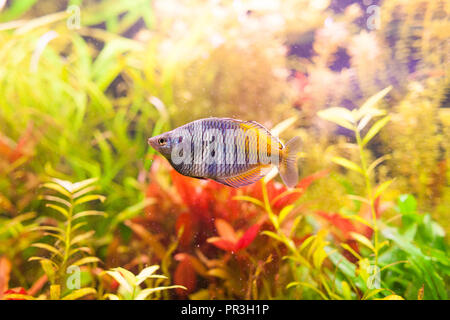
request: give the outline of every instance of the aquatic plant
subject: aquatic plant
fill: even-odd
[[[450,284],[449,258],[450,148],[448,42],[449,7],[446,1],[398,0],[377,2],[380,15],[379,28],[369,29],[367,6],[360,2],[291,0],[281,1],[135,1],[83,1],[0,1],[0,214],[0,299],[76,299],[137,298],[137,292],[175,285],[186,287],[153,292],[147,299],[448,299]],[[272,177],[238,190],[178,175],[147,146],[147,139],[189,121],[210,116],[226,116],[258,121],[270,128],[281,121],[287,138],[300,135],[303,145],[299,157],[300,183],[290,191]],[[67,288],[67,267],[85,261],[80,266],[80,290]],[[99,188],[76,198],[71,192],[76,184],[62,181],[83,181]],[[136,285],[135,277],[151,266],[150,271],[160,265],[161,273]],[[95,210],[104,217],[76,217],[77,213]],[[104,199],[108,200],[73,205],[78,199]],[[388,86],[393,87],[383,99],[374,104],[388,90],[376,93]],[[70,244],[79,237],[87,236],[82,242]],[[125,288],[135,288],[134,296]],[[81,18],[75,20],[78,7]]]
[[[413,271],[423,282],[422,290],[416,286],[416,290],[423,293],[423,286],[427,286],[428,297],[443,298],[447,296],[443,279],[430,264],[429,260],[421,251],[419,247],[407,242],[404,231],[408,226],[408,212],[415,212],[415,198],[409,198],[407,203],[400,197],[400,211],[403,215],[403,231],[399,231],[383,223],[381,234],[388,240],[380,242],[380,225],[377,219],[379,213],[377,200],[394,180],[389,180],[382,183],[374,190],[371,183],[375,169],[386,157],[384,156],[375,160],[371,164],[367,164],[363,149],[371,139],[388,123],[390,116],[385,116],[368,128],[365,135],[361,136],[360,131],[369,123],[372,118],[383,115],[383,111],[377,108],[376,104],[389,92],[390,87],[371,97],[358,109],[351,111],[341,108],[333,108],[322,111],[318,114],[323,118],[336,123],[355,132],[356,140],[360,154],[361,165],[339,157],[333,158],[333,161],[350,170],[359,172],[365,179],[367,198],[350,195],[353,200],[365,203],[370,206],[372,217],[371,223],[358,215],[344,215],[349,220],[355,220],[373,229],[373,245],[370,239],[361,234],[350,232],[351,236],[362,245],[368,248],[373,255],[373,264],[375,272],[375,276],[388,268],[398,264],[411,263],[413,267]],[[341,245],[358,259],[358,268],[354,272],[359,273],[365,284],[374,275],[367,272],[372,264],[369,259],[365,258],[347,244]],[[359,284],[364,293],[363,299],[374,296],[387,289]],[[408,252],[409,260],[392,261],[391,250],[400,250]],[[427,237],[443,239],[444,231],[438,227]],[[435,252],[435,259],[439,259],[446,249],[441,246],[442,251]],[[378,266],[384,253],[384,265],[380,270]],[[392,246],[389,241],[390,240],[397,246]],[[388,297],[398,296],[394,294]],[[434,223],[430,221],[431,226]],[[417,228],[416,224],[413,228]],[[415,233],[413,230],[413,238]],[[334,263],[338,262],[334,259]]]
[[[79,288],[73,291],[66,292],[67,289],[66,276],[70,267],[79,267],[83,265],[100,262],[100,259],[92,255],[92,249],[86,244],[92,237],[95,232],[94,230],[83,230],[87,223],[84,218],[91,216],[105,216],[105,212],[94,210],[78,210],[82,205],[97,200],[104,201],[106,197],[96,194],[90,194],[95,188],[94,184],[98,179],[90,179],[74,183],[53,178],[52,180],[43,184],[42,187],[56,192],[55,196],[48,194],[43,196],[43,199],[48,201],[46,207],[50,208],[57,212],[64,222],[61,226],[54,219],[52,225],[42,225],[35,227],[35,231],[41,231],[44,236],[48,236],[55,239],[54,243],[40,242],[35,242],[30,246],[47,251],[51,257],[41,256],[34,256],[29,258],[28,261],[39,261],[50,283],[50,299],[75,299],[88,294],[95,294],[96,290],[92,288]]]
[[[146,300],[150,295],[160,291],[172,289],[186,289],[185,287],[177,285],[169,286],[161,286],[155,287],[150,284],[148,288],[141,290],[140,285],[145,282],[145,283],[149,284],[149,280],[163,279],[167,279],[166,276],[154,274],[159,268],[158,264],[144,268],[137,276],[127,270],[119,267],[106,271],[107,274],[115,279],[120,284],[118,291],[119,295],[108,293],[103,296],[111,300],[120,300],[124,299],[129,300]]]
[[[381,129],[387,124],[390,119],[389,115],[383,117],[368,128],[366,134],[362,137],[361,132],[368,124],[372,119],[384,115],[385,112],[375,106],[392,88],[386,88],[368,99],[360,108],[350,111],[344,108],[337,107],[324,110],[319,112],[319,116],[324,119],[331,121],[353,131],[355,135],[360,157],[360,164],[357,164],[347,159],[340,157],[334,157],[332,161],[350,170],[356,171],[364,178],[366,190],[366,198],[351,197],[369,205],[372,218],[371,223],[367,223],[367,221],[358,216],[350,216],[350,219],[354,218],[373,229],[374,233],[374,245],[368,247],[372,249],[375,256],[375,265],[378,265],[378,253],[384,244],[380,244],[378,238],[379,229],[377,223],[377,212],[375,208],[375,201],[392,182],[392,179],[381,183],[375,190],[372,186],[373,173],[376,168],[386,157],[384,156],[375,160],[371,163],[367,162],[364,148]],[[371,242],[362,235],[357,235],[354,239],[366,246]]]
[[[443,154],[443,135],[441,129],[441,122],[438,115],[441,98],[430,90],[424,91],[423,87],[416,83],[417,86],[413,85],[409,93],[398,104],[393,107],[391,122],[388,126],[389,136],[394,136],[393,140],[384,133],[383,138],[384,150],[392,150],[392,158],[387,160],[388,165],[386,169],[391,171],[393,175],[400,177],[398,188],[404,192],[415,193],[423,209],[430,209],[435,203],[445,185],[445,175],[441,167],[448,158]]]

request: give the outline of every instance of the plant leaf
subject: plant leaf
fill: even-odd
[[[381,163],[385,160],[390,158],[390,155],[384,155],[373,161],[368,167],[367,172],[370,173]]]
[[[250,245],[256,237],[258,234],[260,227],[260,225],[261,224],[257,223],[253,225],[240,237],[240,238],[236,245],[236,250],[239,250],[244,249]]]
[[[117,271],[117,268],[114,269],[105,272],[112,277],[121,285],[123,289],[130,293],[132,293],[133,289],[132,285],[129,283],[127,281],[123,275]]]
[[[81,190],[94,183],[98,181],[98,178],[89,178],[91,179],[82,180],[84,181],[77,182],[72,185],[72,193],[74,193]]]
[[[71,257],[75,254],[79,252],[83,252],[88,254],[92,254],[92,250],[88,247],[84,246],[85,247],[78,247],[71,250],[70,249],[69,256],[70,257]]]
[[[300,252],[304,250],[317,236],[318,235],[313,235],[309,237],[303,241],[298,250]]]
[[[133,218],[142,212],[142,210],[150,205],[155,204],[156,200],[152,198],[146,198],[146,199],[135,204],[125,209],[118,214],[114,216],[114,218],[112,222],[111,223],[110,228],[112,229],[118,224],[125,221]]]
[[[270,130],[271,134],[278,137],[279,135],[291,126],[297,121],[298,117],[297,116],[293,116],[291,117],[286,119],[276,125]]]
[[[369,291],[363,296],[362,300],[367,300],[379,293],[385,290],[386,289],[379,288],[381,289],[374,289]]]
[[[83,241],[89,238],[94,234],[95,234],[95,230],[91,230],[89,231],[79,235],[75,236],[70,243],[71,246],[75,244]]]
[[[386,112],[382,110],[376,109],[371,109],[363,116],[362,117],[359,122],[357,128],[359,131],[363,130],[365,126],[369,123],[372,118],[384,115]]]
[[[99,188],[95,185],[94,186],[90,186],[79,191],[73,194],[73,199],[76,199],[84,195],[97,189]]]
[[[343,215],[344,218],[357,221],[373,229],[373,227],[371,223],[365,219],[358,215],[356,214],[352,214],[354,215]]]
[[[144,268],[136,277],[137,281],[136,284],[138,285],[140,284],[148,278],[153,275],[154,272],[159,269],[159,265],[154,265]]]
[[[80,266],[85,264],[92,263],[100,262],[101,260],[99,258],[92,256],[88,256],[90,257],[85,257],[78,260],[75,262],[71,264],[75,266]]]
[[[53,237],[61,241],[62,242],[66,241],[65,240],[65,238],[61,235],[57,233],[47,232],[43,232],[44,237],[45,236],[48,236]]]
[[[363,197],[351,194],[348,194],[347,197],[352,200],[368,204],[369,205],[370,205],[370,201],[367,199]]]
[[[363,171],[360,166],[359,166],[355,163],[347,159],[340,157],[334,157],[333,156],[332,161],[348,169],[353,170],[362,174],[363,174]]]
[[[151,294],[155,292],[164,290],[173,289],[177,289],[175,288],[187,290],[187,288],[183,286],[179,285],[173,285],[171,286],[167,286],[152,288],[148,288],[143,290],[136,296],[135,300],[144,300]]]
[[[345,299],[347,300],[351,300],[352,299],[351,290],[349,285],[346,281],[342,281],[341,283],[342,289],[343,294]]]
[[[35,300],[37,299],[29,295],[23,294],[13,293],[11,294],[7,294],[1,298],[3,299],[1,300]]]
[[[40,248],[51,252],[59,256],[62,256],[62,254],[54,247],[48,244],[44,243],[34,243],[30,246]]]
[[[42,198],[48,201],[50,201],[57,202],[66,206],[69,207],[71,206],[70,202],[62,198],[55,196],[48,195],[44,195]]]
[[[233,228],[226,220],[220,219],[216,219],[215,224],[217,231],[218,235],[223,239],[224,239],[233,243],[237,243],[238,239]]]
[[[105,293],[104,298],[108,298],[110,300],[120,300],[119,296],[118,296],[114,294],[106,294]]]
[[[394,180],[392,179],[387,181],[386,181],[381,184],[376,190],[374,195],[374,199],[378,198],[391,184]]]
[[[263,231],[261,234],[268,236],[282,243],[285,241],[282,238],[282,237],[275,233],[271,231]]]
[[[62,298],[62,300],[75,300],[90,294],[95,294],[98,292],[93,288],[83,288],[75,290]]]
[[[362,145],[365,146],[381,129],[390,121],[390,117],[389,115],[379,120],[372,126],[364,137],[362,141]]]
[[[311,289],[317,293],[325,300],[329,300],[324,293],[317,288],[311,284],[306,282],[302,282],[296,281],[298,282],[293,282],[289,283],[286,287],[286,289],[297,286],[303,286]]]
[[[78,223],[77,223],[73,226],[71,230],[72,234],[76,232],[79,229],[88,224],[86,223],[88,222],[83,222],[85,221]]]
[[[346,243],[341,243],[341,245],[344,249],[348,251],[359,260],[363,259],[362,258],[359,254]]]
[[[319,117],[323,119],[337,124],[343,127],[353,131],[355,130],[353,123],[354,123],[354,119],[353,115],[351,111],[345,108],[339,107],[333,107],[320,111],[317,113]]]
[[[26,260],[30,262],[33,261],[45,261],[46,263],[50,263],[55,269],[57,266],[57,264],[51,260],[47,258],[35,256],[28,258],[28,260]]]
[[[46,208],[47,207],[51,208],[57,211],[63,215],[67,218],[69,217],[69,212],[65,209],[59,206],[52,204],[46,204]]]
[[[50,231],[57,232],[63,234],[64,232],[64,231],[57,227],[49,226],[39,226],[32,228],[31,231]]]
[[[78,219],[82,217],[91,216],[101,216],[106,217],[107,215],[105,212],[92,210],[87,210],[89,211],[83,211],[76,214],[72,217],[72,220]]]
[[[359,109],[358,112],[359,118],[363,117],[365,115],[370,111],[368,110],[374,109],[375,105],[392,89],[391,85],[368,98]]]
[[[400,296],[396,295],[389,295],[381,299],[376,299],[379,300],[404,300],[404,298]]]
[[[356,240],[362,244],[369,248],[374,252],[375,252],[375,249],[371,241],[363,235],[358,233],[352,232],[350,232],[350,235]]]
[[[64,188],[60,185],[53,182],[49,182],[42,184],[42,187],[46,188],[51,189],[70,198],[71,197],[71,193],[69,192]]]
[[[86,195],[78,199],[74,202],[74,206],[77,205],[79,205],[88,202],[96,200],[98,200],[102,202],[104,202],[106,198],[105,196],[93,194],[94,195]]]
[[[281,211],[280,212],[278,219],[279,223],[281,224],[282,222],[290,212],[294,209],[294,205],[289,205],[284,207],[283,207]]]
[[[207,272],[209,276],[217,277],[225,280],[230,279],[230,277],[229,273],[225,270],[221,268],[215,268],[208,270],[208,272]]]
[[[252,203],[263,208],[265,208],[264,203],[260,200],[250,196],[236,196],[232,198],[234,199],[232,200],[238,200],[247,201]]]
[[[217,247],[226,251],[235,252],[236,250],[236,243],[230,241],[222,238],[220,237],[210,237],[212,238],[208,238],[206,242],[211,243]]]

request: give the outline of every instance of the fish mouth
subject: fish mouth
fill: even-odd
[[[157,146],[155,137],[150,138],[148,139],[148,143],[152,148],[157,149],[156,146]]]

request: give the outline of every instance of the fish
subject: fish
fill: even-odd
[[[170,131],[155,136],[148,139],[148,144],[168,160],[172,167],[181,174],[190,177],[200,179],[209,179],[234,188],[239,188],[256,182],[265,176],[272,168],[276,166],[283,182],[289,188],[295,187],[298,182],[297,154],[301,146],[301,141],[298,136],[294,137],[284,145],[277,137],[273,136],[267,128],[255,121],[248,121],[229,118],[218,118],[212,117],[193,121]]]

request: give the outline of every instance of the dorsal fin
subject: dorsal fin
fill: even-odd
[[[213,119],[220,120],[232,121],[239,124],[241,127],[249,129],[256,129],[261,130],[268,134],[268,135],[272,136],[270,130],[261,124],[253,120],[241,120],[227,117],[219,118],[215,117],[206,118],[209,120]]]
[[[265,127],[259,123],[255,121],[241,121],[241,126],[246,127],[244,128],[253,129],[251,128],[262,130],[270,135],[272,135],[271,134],[270,130]]]

